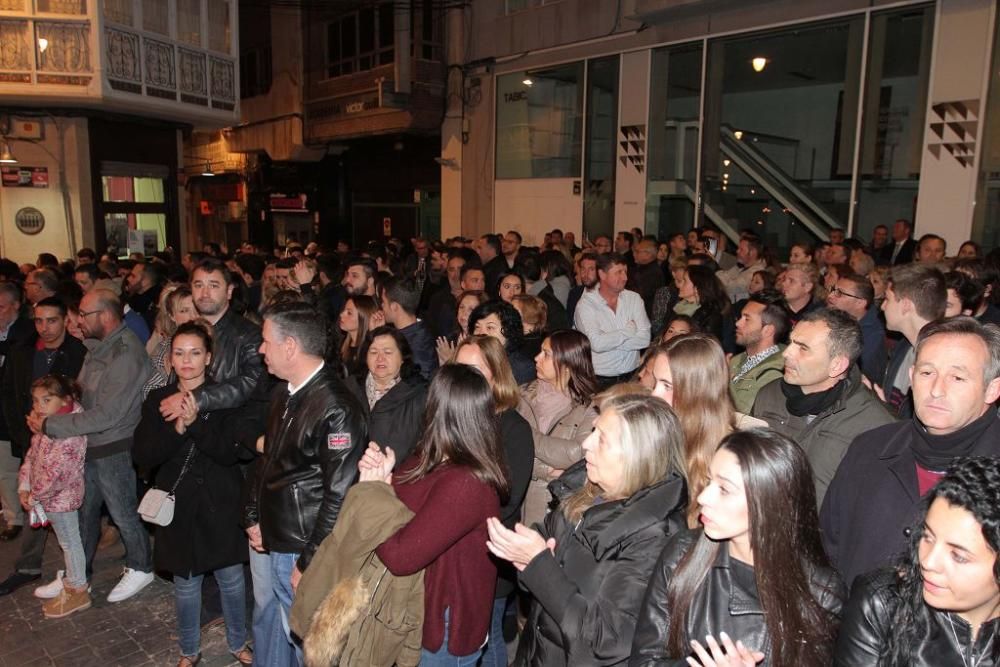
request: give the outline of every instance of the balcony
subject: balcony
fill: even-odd
[[[200,127],[219,127],[237,122],[239,93],[235,37],[237,0],[0,0],[0,102],[19,105],[92,107],[194,124]]]

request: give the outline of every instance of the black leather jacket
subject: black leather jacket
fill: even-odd
[[[519,575],[519,582],[534,598],[519,644],[514,664],[520,667],[575,667],[624,664],[628,658],[638,606],[656,558],[671,534],[682,528],[686,506],[685,481],[675,473],[669,473],[665,479],[634,494],[629,499],[598,503],[586,510],[576,525],[571,524],[562,511],[557,508],[547,515],[540,534],[556,540],[555,555],[546,550],[532,560]],[[575,466],[565,473],[571,477],[555,487],[562,500],[586,479]]]
[[[897,593],[897,576],[892,568],[882,568],[857,578],[845,610],[835,650],[834,663],[835,667],[877,667],[887,663],[880,662],[880,654],[886,647],[892,628],[892,617],[899,600]],[[931,622],[930,633],[912,647],[907,667],[939,667],[951,665],[975,665],[979,667],[994,667],[999,664],[1000,646],[1000,618],[982,624],[976,641],[972,642],[970,625],[957,615],[928,608]]]
[[[199,411],[208,411],[237,408],[244,404],[256,385],[264,369],[259,349],[262,341],[260,327],[240,315],[231,306],[214,326],[214,337],[213,352],[209,374],[212,381],[195,390]]]
[[[751,590],[741,585],[731,570],[739,565],[732,561],[727,548],[721,548],[714,564],[694,596],[685,619],[687,637],[701,641],[709,634],[718,639],[721,632],[727,633],[734,641],[739,640],[750,649],[765,652],[765,658],[757,667],[768,667],[771,657],[770,644],[763,610],[758,599],[756,587]],[[686,531],[675,536],[665,548],[653,571],[638,618],[629,665],[633,667],[687,667],[686,655],[670,657],[667,648],[672,620],[667,598],[669,583],[676,567],[701,534],[700,529]],[[810,589],[817,603],[838,618],[847,592],[834,569],[824,568],[811,575]]]
[[[333,528],[345,495],[357,474],[357,464],[368,444],[363,407],[336,375],[336,369],[326,366],[290,397],[286,385],[275,390],[269,411],[263,455],[255,470],[254,490],[246,506],[244,518],[246,526],[259,523],[265,548],[275,552],[300,554],[298,565],[300,571],[305,571],[316,549]]]

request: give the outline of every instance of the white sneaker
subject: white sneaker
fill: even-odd
[[[34,593],[34,597],[41,599],[53,599],[59,596],[63,589],[64,570],[59,570],[54,580],[47,584],[35,588]]]
[[[151,572],[141,572],[129,568],[125,568],[124,573],[120,581],[112,590],[108,596],[108,602],[115,603],[123,601],[135,595],[148,585],[154,581],[154,574]]]

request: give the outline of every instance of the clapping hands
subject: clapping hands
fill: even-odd
[[[370,442],[368,447],[358,464],[359,472],[359,481],[363,482],[370,481],[378,481],[390,484],[392,479],[392,470],[396,462],[395,452],[387,446],[384,453],[376,442]]]

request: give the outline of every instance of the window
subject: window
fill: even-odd
[[[329,23],[327,27],[327,73],[330,78],[371,69],[380,65],[393,63],[394,57],[394,8],[392,2],[384,2],[374,6],[364,8],[357,12],[345,15]]]
[[[102,0],[103,9],[105,17],[111,21],[126,25],[131,26],[133,22],[133,5],[132,0]]]
[[[420,5],[421,10],[420,53],[419,57],[426,60],[438,61],[443,59],[442,20],[442,14],[434,8],[433,3],[426,2]]]
[[[164,249],[166,242],[166,214],[165,179],[155,176],[115,175],[129,170],[110,169],[102,175],[102,187],[105,215],[105,231],[108,245],[117,248],[118,256],[127,256],[130,251],[153,252]],[[154,166],[148,166],[149,172],[164,170]]]
[[[230,26],[231,22],[230,11],[230,0],[209,0],[208,7],[209,43],[209,49],[229,54],[231,47],[231,35]]]
[[[583,104],[583,61],[550,68],[510,74],[498,77],[497,96],[496,178],[555,178],[580,177],[581,170]]]
[[[506,0],[506,13],[509,14],[531,8],[536,3],[531,0]]]
[[[49,13],[73,15],[84,15],[87,13],[86,4],[86,0],[36,0],[36,11],[39,13]]]
[[[143,0],[142,15],[143,28],[148,31],[157,33],[164,36],[169,35],[169,24],[168,3],[157,0]]]
[[[619,72],[620,57],[616,55],[588,61],[586,153],[584,180],[585,185],[583,231],[592,238],[602,234],[612,234],[614,229],[617,139],[618,128]],[[635,168],[642,169],[642,164],[635,164]]]
[[[268,45],[257,48],[245,50],[240,56],[240,88],[241,98],[248,98],[267,93],[271,87],[272,79],[271,56],[271,49]]]
[[[177,10],[177,26],[178,40],[194,46],[201,46],[201,4],[200,0],[177,0],[176,4]]]

